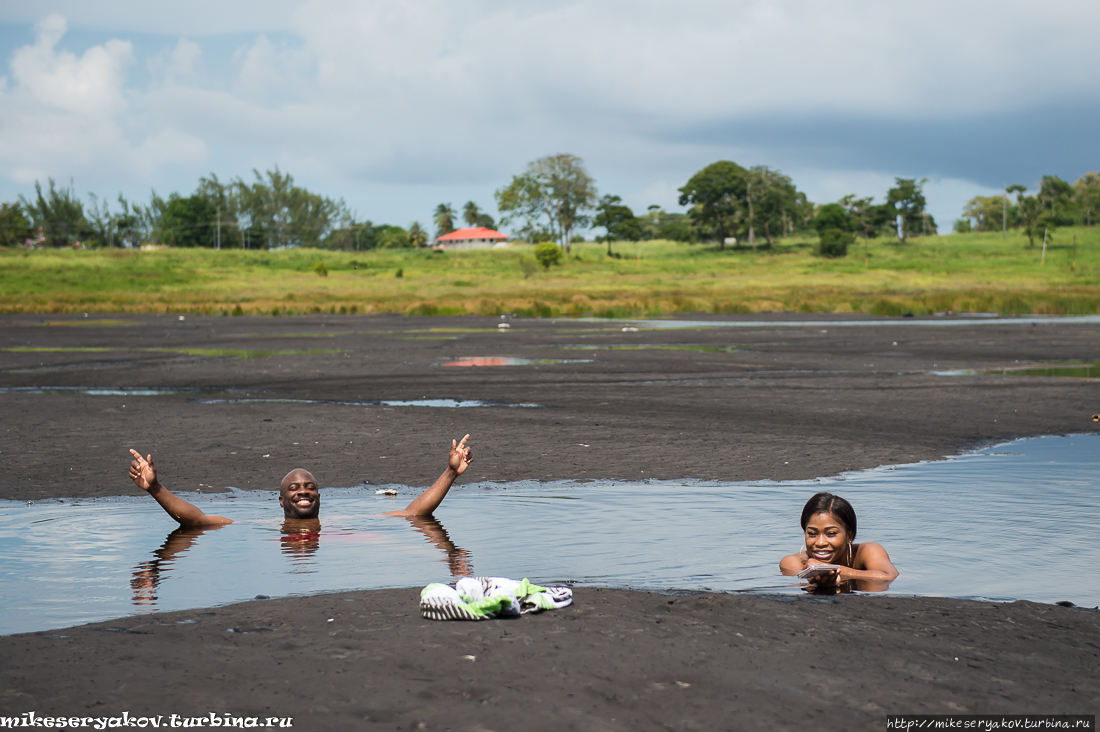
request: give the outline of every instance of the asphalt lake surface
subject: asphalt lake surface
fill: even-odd
[[[663,590],[798,593],[799,583],[778,574],[778,559],[801,546],[798,516],[807,497],[823,489],[847,497],[857,509],[860,540],[883,543],[901,572],[888,593],[1000,600],[1068,601],[1090,607],[1100,602],[1100,587],[1088,569],[1100,562],[1095,527],[1100,511],[1100,434],[1023,439],[944,460],[870,469],[827,479],[725,483],[703,481],[458,483],[432,519],[414,521],[380,514],[403,506],[420,490],[397,485],[398,497],[378,496],[379,485],[323,489],[320,527],[283,525],[275,493],[252,490],[213,495],[183,494],[207,511],[235,519],[234,525],[202,531],[180,531],[150,498],[126,498],[0,502],[0,634],[51,629],[149,611],[207,607],[265,596],[291,596],[343,590],[418,586],[467,573],[531,578],[535,582]]]

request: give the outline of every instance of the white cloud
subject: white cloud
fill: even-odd
[[[58,47],[67,29],[65,18],[52,14],[36,24],[36,42],[18,49],[11,60],[11,78],[4,77],[0,90],[0,164],[7,177],[23,185],[53,177],[62,179],[73,176],[92,181],[106,172],[137,177],[143,182],[154,179],[164,164],[189,160],[202,154],[206,144],[167,125],[144,136],[133,133],[136,111],[126,86],[127,70],[133,63],[132,44],[116,39],[88,49],[80,56]]]
[[[703,0],[678,4],[616,0],[570,2],[281,0],[273,3],[198,3],[152,9],[133,0],[86,3],[52,0],[75,27],[108,31],[121,38],[136,32],[164,35],[163,48],[138,60],[129,40],[106,40],[76,55],[65,47],[65,19],[54,14],[39,23],[35,42],[14,50],[9,77],[0,82],[0,178],[17,184],[75,173],[95,186],[187,191],[210,169],[227,178],[278,164],[312,187],[369,212],[380,199],[397,209],[370,215],[398,221],[424,217],[438,199],[485,198],[531,158],[565,151],[583,156],[602,187],[642,209],[651,202],[674,208],[677,189],[695,170],[719,158],[780,167],[818,201],[856,191],[881,197],[895,175],[933,178],[928,194],[955,204],[963,190],[987,191],[940,164],[953,150],[903,160],[876,152],[906,145],[905,131],[854,142],[816,133],[818,120],[855,120],[872,131],[883,120],[907,125],[946,124],[993,114],[1010,121],[1023,109],[1056,111],[1069,102],[1100,105],[1100,82],[1092,69],[1090,29],[1100,23],[1100,6],[1086,2],[963,4],[938,1],[909,6],[859,0],[830,3]],[[223,62],[210,52],[216,34],[244,33],[248,36]],[[30,9],[0,8],[0,20],[28,22]],[[838,147],[831,169],[805,152]],[[758,131],[789,126],[789,138],[764,139]],[[843,159],[853,143],[868,151],[861,161]],[[128,75],[136,59],[151,71],[146,77]]]

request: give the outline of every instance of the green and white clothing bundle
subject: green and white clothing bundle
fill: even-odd
[[[519,581],[498,577],[466,577],[457,581],[454,587],[437,583],[430,584],[421,591],[420,610],[422,617],[435,620],[480,620],[503,616],[516,616],[527,613],[560,608],[572,604],[572,589],[567,587],[543,587],[532,584],[525,578]]]

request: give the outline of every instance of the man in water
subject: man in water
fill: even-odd
[[[232,523],[228,518],[206,514],[196,506],[172,494],[159,483],[156,470],[150,454],[143,458],[136,450],[130,449],[133,459],[128,473],[137,486],[147,492],[182,526],[217,526]],[[447,468],[435,482],[402,510],[393,511],[384,515],[406,517],[430,516],[439,505],[457,477],[465,472],[472,460],[472,450],[465,446],[470,434],[466,434],[459,443],[452,439]],[[320,507],[320,495],[316,480],[310,472],[298,468],[290,471],[281,481],[279,500],[286,519],[318,519]]]

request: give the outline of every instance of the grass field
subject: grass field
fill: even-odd
[[[901,313],[925,314],[939,311],[1062,314],[1100,314],[1100,227],[1058,229],[1041,265],[1041,245],[1030,250],[1023,234],[968,234],[914,239],[903,246],[892,240],[857,241],[845,259],[824,259],[813,254],[814,239],[788,239],[756,252],[659,241],[613,245],[620,258],[607,257],[605,245],[575,244],[573,257],[547,271],[535,265],[530,246],[516,245],[507,249],[438,253],[410,250],[355,252],[312,250],[265,251],[169,249],[150,251],[0,250],[0,312],[184,312],[233,315],[288,315],[307,312],[394,312],[412,314],[514,313],[532,316],[632,316],[687,312],[740,313],[767,311]]]

